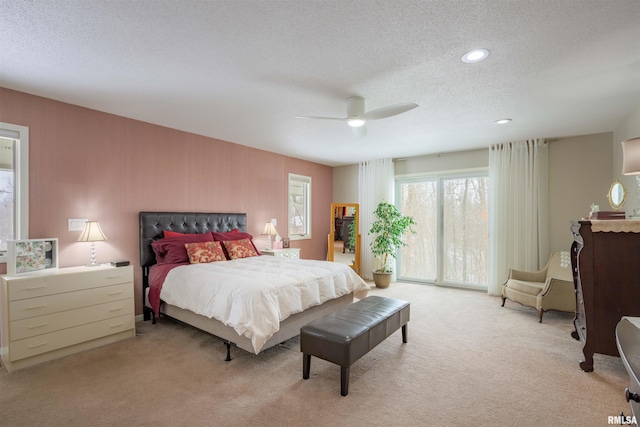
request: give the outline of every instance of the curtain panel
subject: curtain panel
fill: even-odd
[[[373,239],[368,233],[375,219],[373,213],[379,203],[383,201],[393,203],[394,199],[393,195],[394,187],[394,166],[391,158],[361,162],[359,165],[359,190],[361,249],[361,276],[366,279],[373,280],[372,270],[377,268],[376,260],[371,252],[370,243]]]
[[[489,199],[490,209],[489,232],[489,273],[488,294],[501,296],[502,284],[507,280],[509,268],[531,271],[537,270],[547,262],[549,254],[549,213],[548,190],[548,145],[544,140],[535,139],[494,145],[490,147],[489,168]]]

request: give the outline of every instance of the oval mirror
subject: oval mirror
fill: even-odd
[[[612,209],[617,209],[621,208],[624,204],[626,199],[626,189],[620,181],[616,179],[612,184],[607,195],[608,200],[610,205]]]
[[[348,203],[335,203],[331,205],[331,224],[330,233],[328,236],[328,247],[327,260],[347,264],[358,274],[360,274],[360,246],[359,221],[359,205]]]

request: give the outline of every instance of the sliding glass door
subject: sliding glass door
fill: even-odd
[[[398,278],[410,280],[478,288],[486,288],[488,280],[488,181],[486,173],[473,173],[475,174],[434,176],[397,180],[397,202],[403,214],[413,216],[417,223],[415,235],[408,235],[406,239],[408,245],[400,250],[398,262]]]

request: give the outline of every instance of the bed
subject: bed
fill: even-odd
[[[147,212],[139,212],[140,236],[140,261],[142,269],[143,299],[144,303],[143,312],[145,321],[151,320],[155,323],[156,317],[167,316],[207,332],[222,339],[227,347],[227,361],[231,359],[230,349],[232,345],[256,354],[300,334],[300,327],[312,321],[335,311],[353,302],[355,291],[366,293],[369,286],[347,266],[321,261],[299,260],[298,264],[292,265],[296,260],[277,261],[275,257],[259,256],[252,259],[214,262],[210,265],[200,264],[187,265],[172,269],[166,274],[167,279],[164,286],[168,286],[170,279],[188,281],[190,277],[200,278],[204,269],[214,270],[228,266],[237,268],[241,264],[241,270],[259,269],[261,264],[267,263],[269,268],[280,268],[281,261],[288,264],[282,264],[282,268],[289,268],[289,273],[284,273],[287,277],[293,274],[292,267],[296,268],[295,274],[303,274],[303,266],[309,263],[311,268],[325,270],[348,269],[339,273],[351,281],[354,275],[354,283],[349,283],[349,291],[341,289],[344,294],[336,295],[325,301],[323,295],[323,300],[298,312],[290,309],[281,311],[283,319],[277,319],[275,331],[257,342],[255,337],[248,333],[239,334],[237,325],[229,323],[228,319],[219,320],[193,311],[183,305],[173,305],[164,301],[158,304],[150,300],[158,299],[157,295],[150,299],[150,294],[157,293],[158,271],[166,266],[163,259],[158,265],[156,253],[158,245],[166,231],[191,235],[202,235],[208,233],[246,232],[247,217],[245,213]],[[163,296],[171,294],[166,287],[163,291]],[[266,273],[255,279],[261,281]],[[253,318],[262,316],[253,312]],[[250,263],[249,268],[240,263]],[[315,281],[307,280],[306,286]],[[157,247],[155,252],[151,244]]]

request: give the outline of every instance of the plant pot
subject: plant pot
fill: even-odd
[[[374,282],[377,288],[386,288],[390,285],[393,273],[389,272],[379,272],[374,270],[373,272],[372,270]]]

